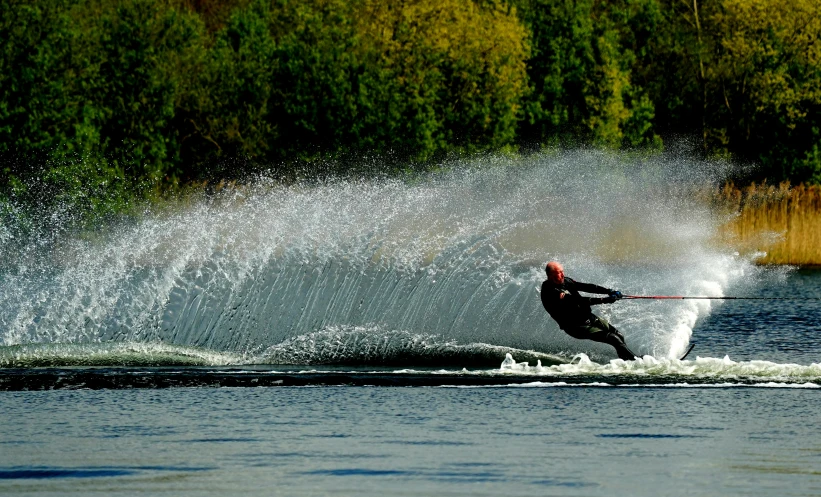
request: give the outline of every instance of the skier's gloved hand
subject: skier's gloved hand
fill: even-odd
[[[617,300],[617,298],[614,294],[610,294],[609,296],[602,299],[602,303],[608,304],[613,303]]]
[[[614,298],[615,300],[619,300],[623,298],[623,296],[621,292],[616,290],[611,290],[609,294],[609,296]]]

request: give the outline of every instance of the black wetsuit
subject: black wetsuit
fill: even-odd
[[[578,282],[565,276],[563,284],[559,285],[554,284],[547,280],[543,282],[541,289],[541,300],[545,309],[558,324],[561,329],[571,336],[578,339],[587,339],[612,345],[615,349],[620,359],[633,360],[637,357],[625,344],[623,335],[604,319],[592,313],[591,306],[606,303],[612,303],[616,297],[607,297],[601,298],[581,296],[579,292],[598,294],[613,294],[612,290],[593,284]]]

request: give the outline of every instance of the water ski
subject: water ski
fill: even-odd
[[[689,354],[693,349],[695,347],[695,343],[691,343],[687,350],[686,351],[679,359],[680,360],[684,360]],[[633,354],[636,358],[640,357],[639,355]],[[626,345],[624,349],[629,351],[629,349],[626,349]]]

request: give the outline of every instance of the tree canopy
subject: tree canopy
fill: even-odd
[[[0,0],[0,196],[74,198],[104,209],[106,195],[154,195],[190,182],[236,178],[267,169],[290,175],[332,162],[341,172],[357,163],[356,157],[378,156],[383,169],[429,164],[446,154],[570,145],[658,149],[680,136],[695,136],[703,156],[723,156],[761,165],[750,179],[821,182],[821,4],[812,0],[613,0],[395,0],[13,0]]]

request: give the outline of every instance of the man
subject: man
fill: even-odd
[[[546,264],[547,280],[541,285],[541,300],[545,309],[558,324],[560,328],[572,337],[579,339],[587,339],[608,344],[614,347],[619,358],[625,360],[633,360],[638,357],[626,346],[623,335],[605,320],[591,312],[591,305],[608,304],[622,298],[621,292],[605,288],[597,285],[579,282],[564,276],[563,267],[557,262],[553,261]],[[606,294],[609,296],[601,298],[580,296],[579,291],[596,294]]]

